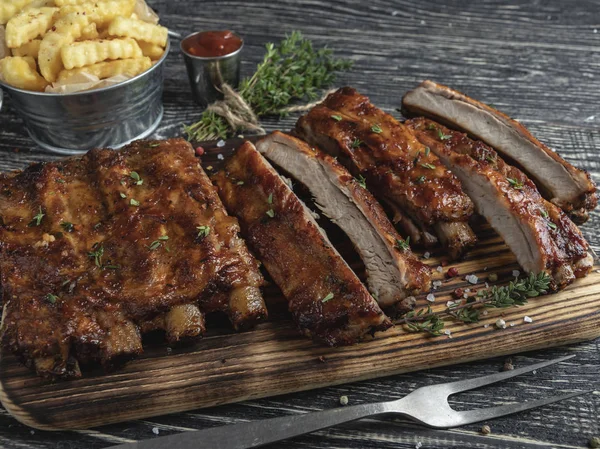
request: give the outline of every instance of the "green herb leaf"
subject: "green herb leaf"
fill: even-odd
[[[198,239],[202,239],[206,237],[210,234],[210,230],[211,230],[210,226],[202,225],[204,226],[197,226],[196,228],[198,231],[197,237]]]
[[[430,151],[430,147],[426,146],[425,149],[425,156],[429,156],[431,149]]]
[[[382,133],[383,130],[382,129],[380,126],[381,125],[376,124],[371,127],[371,131],[378,134]]]
[[[448,140],[452,138],[452,135],[445,135],[440,128],[439,130],[438,128],[438,138],[443,141],[446,140]]]
[[[405,251],[410,250],[410,236],[409,236],[404,240],[396,239],[396,248],[402,251]]]
[[[149,250],[154,250],[161,246],[161,244],[162,244],[160,240],[156,240],[152,242],[148,247]]]
[[[120,192],[120,197],[124,199],[125,198],[127,198],[127,195],[124,193]]]
[[[167,235],[163,235],[157,238],[160,240],[169,240],[169,236]]]
[[[361,175],[359,175],[357,179],[356,177],[355,179],[360,186],[365,189],[367,188],[366,183],[366,179]]]
[[[413,333],[422,332],[428,333],[432,336],[440,336],[444,333],[441,332],[445,325],[441,317],[433,312],[430,306],[425,309],[421,309],[418,311],[410,311],[405,315],[404,322],[408,331]]]
[[[133,206],[139,207],[140,206],[140,202],[132,198],[130,200],[130,205]]]
[[[67,232],[73,232],[74,228],[74,227],[73,223],[69,222],[64,222],[60,223],[60,225],[66,233]]]
[[[321,300],[324,304],[325,303],[334,298],[334,294],[331,292],[330,292]]]
[[[153,143],[148,146],[151,148],[155,148],[160,146],[160,143]]]
[[[238,181],[236,184],[242,186],[240,185],[244,185],[244,181]]]
[[[414,182],[417,184],[423,184],[421,183],[425,182],[426,178],[425,176],[418,176],[420,177],[416,178]]]
[[[103,244],[99,243],[95,243],[92,247],[92,251],[88,252],[88,257],[94,259],[95,265],[100,268],[102,268],[102,258],[104,254],[104,249]]]
[[[273,209],[269,209],[266,213],[266,215],[270,217],[271,218],[273,218],[275,215],[275,213]]]
[[[45,215],[42,211],[41,205],[39,208],[39,213],[33,217],[33,218],[29,224],[27,225],[30,227],[36,226],[40,226],[41,223],[43,218]]]
[[[351,145],[353,149],[359,148],[362,143],[362,141],[356,138],[357,139],[354,139]]]
[[[338,122],[342,120],[342,116],[338,115],[331,115],[331,118]]]
[[[435,165],[428,163],[421,163],[420,165],[424,168],[431,169],[429,170],[433,170],[437,167]]]
[[[46,301],[54,305],[59,298],[55,295],[51,293],[48,293],[44,298]]]
[[[140,176],[136,171],[132,171],[129,176],[130,176],[131,179],[135,181],[136,185],[142,185],[143,183],[143,181]]]
[[[268,197],[268,204],[273,204],[273,193],[270,193]]]
[[[507,180],[512,187],[519,190],[523,188],[524,186],[522,182],[512,178],[508,177],[507,176]]]
[[[57,183],[64,184],[66,181],[64,179],[58,178],[56,180]]]

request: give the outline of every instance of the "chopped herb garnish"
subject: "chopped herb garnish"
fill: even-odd
[[[127,195],[124,193],[120,192],[120,197],[124,199],[125,198],[127,198]]]
[[[414,159],[413,160],[413,164],[415,167],[418,163],[421,155],[420,150],[416,155]]]
[[[382,128],[380,127],[381,126],[376,124],[371,127],[371,131],[378,134],[383,132]]]
[[[557,229],[557,225],[551,221],[550,220],[548,212],[545,210],[540,210],[541,216],[546,220],[546,224],[550,229],[555,230]]]
[[[71,232],[74,230],[74,226],[73,223],[69,222],[64,222],[60,223],[60,225],[65,231],[70,233]]]
[[[55,295],[51,293],[48,293],[44,298],[45,300],[54,305],[59,298]]]
[[[420,177],[416,178],[414,182],[417,184],[421,184],[421,183],[425,182],[426,178],[425,176],[418,176]]]
[[[428,130],[433,130],[437,129],[437,126],[434,124],[433,123],[429,123],[427,127],[425,128]]]
[[[331,115],[331,118],[338,122],[342,120],[342,117],[339,115]]]
[[[236,184],[242,186],[240,185],[244,185],[244,181],[238,181]]]
[[[162,236],[161,236],[157,239],[162,240],[169,240],[169,236],[168,235],[164,235]]]
[[[547,221],[546,223],[549,228],[553,230],[556,230],[557,229],[557,225],[554,223],[550,221]]]
[[[403,251],[411,250],[410,249],[410,236],[408,236],[405,240],[397,239],[396,238],[396,243],[395,247],[400,250]]]
[[[358,148],[362,143],[362,141],[358,139],[354,139],[351,146],[353,147],[351,148]]]
[[[208,236],[210,232],[210,227],[208,226],[203,226],[198,226],[195,228],[199,231],[197,235],[197,238],[202,239]]]
[[[43,218],[45,215],[42,211],[41,205],[39,208],[39,213],[33,217],[32,221],[30,222],[28,226],[32,227],[33,226],[40,226],[41,223]]]
[[[524,186],[522,182],[512,178],[506,177],[507,180],[513,188],[518,189],[522,189]]]
[[[102,268],[102,258],[104,253],[104,249],[103,244],[99,243],[95,243],[92,247],[92,251],[88,252],[88,257],[93,258],[96,266],[100,268]]]
[[[436,131],[438,132],[438,136],[440,140],[448,140],[452,138],[452,135],[445,135],[440,128]]]
[[[273,193],[270,193],[268,197],[268,204],[273,204]]]
[[[498,161],[496,159],[489,155],[488,154],[485,158],[485,160],[493,164],[494,164]]]
[[[132,198],[130,200],[130,205],[133,206],[140,206],[140,202]]]
[[[140,176],[136,171],[131,171],[129,177],[135,181],[136,185],[142,185],[143,183],[143,181]]]
[[[273,209],[269,209],[266,213],[266,215],[270,217],[271,218],[273,218],[275,215],[275,213]]]
[[[57,177],[56,182],[59,183],[64,184],[66,181],[64,179],[58,178]]]
[[[155,148],[161,145],[159,144],[161,143],[152,143],[154,144],[150,144],[149,147],[151,148]]]
[[[98,229],[101,227],[102,223],[100,222],[96,224],[95,224],[93,228],[97,230]]]
[[[431,149],[430,151],[430,147],[426,146],[425,149],[425,156],[429,156]]]
[[[324,304],[325,303],[334,298],[334,294],[331,292],[330,292],[321,300]]]
[[[150,250],[154,250],[161,246],[162,243],[158,240],[156,240],[152,242],[148,247]]]
[[[436,168],[435,165],[428,163],[421,163],[420,165],[425,168],[430,169],[432,170]]]
[[[359,175],[358,178],[355,178],[357,182],[362,188],[366,189],[366,179],[361,175]]]

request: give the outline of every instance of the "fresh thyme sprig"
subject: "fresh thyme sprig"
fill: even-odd
[[[277,45],[270,43],[266,45],[266,53],[263,60],[258,66],[256,72],[250,77],[242,80],[238,92],[258,116],[275,115],[286,115],[286,106],[296,100],[313,100],[317,98],[319,90],[331,84],[335,79],[337,71],[348,70],[353,62],[334,57],[331,50],[326,48],[315,49],[311,41],[303,37],[300,32],[294,31]],[[213,140],[233,135],[236,130],[231,129],[223,118],[213,112],[204,112],[197,123],[184,127],[188,140]]]
[[[441,335],[441,330],[444,326],[442,316],[447,315],[458,321],[465,323],[474,323],[479,321],[481,310],[487,308],[506,308],[525,305],[528,299],[547,294],[551,279],[547,273],[543,272],[537,275],[531,272],[526,278],[515,280],[504,286],[495,286],[482,290],[478,294],[479,300],[469,299],[466,304],[458,303],[450,306],[443,311],[435,314],[429,306],[418,311],[410,311],[400,323],[405,324],[408,331],[413,332],[427,332],[433,335]]]

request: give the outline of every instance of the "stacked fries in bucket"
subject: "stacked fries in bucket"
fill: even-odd
[[[58,93],[70,93],[112,85],[129,79],[149,69],[164,53],[168,38],[168,30],[158,24],[158,16],[141,0],[1,0],[0,5],[0,80],[16,88],[31,91]]]

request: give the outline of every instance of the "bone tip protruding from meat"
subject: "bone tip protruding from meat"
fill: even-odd
[[[255,286],[245,286],[232,289],[229,294],[229,310],[230,320],[237,331],[244,330],[252,327],[257,323],[267,319],[268,314],[260,288]]]

